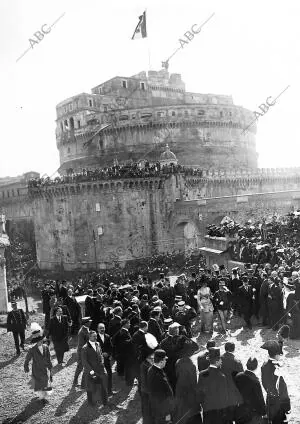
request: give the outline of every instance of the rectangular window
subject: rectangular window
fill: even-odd
[[[69,111],[72,111],[73,109],[73,105],[71,104],[69,104]]]
[[[96,203],[96,212],[100,212],[101,210],[100,203]]]
[[[145,83],[143,82],[141,82],[140,85],[141,90],[145,90]]]
[[[198,116],[204,115],[205,112],[202,110],[198,110],[197,114],[200,115]]]
[[[92,100],[89,100],[89,106],[92,107]]]
[[[184,111],[184,116],[186,116],[186,118],[189,114],[189,112],[188,111]]]
[[[100,226],[98,228],[98,236],[102,236],[103,234],[103,228],[104,227]]]
[[[172,111],[172,116],[176,116],[176,112],[174,111]]]
[[[107,112],[107,106],[104,106],[104,112]]]
[[[132,119],[136,119],[136,115],[134,113],[131,117]]]
[[[80,129],[81,128],[81,124],[79,119],[77,122],[77,128]]]
[[[127,88],[127,81],[126,80],[122,80],[122,86],[123,88]]]

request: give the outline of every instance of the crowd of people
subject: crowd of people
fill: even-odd
[[[173,286],[168,277],[162,273],[157,281],[151,281],[149,277],[140,275],[129,284],[102,283],[91,281],[87,289],[80,290],[86,294],[83,311],[76,299],[74,285],[70,282],[47,282],[42,292],[43,310],[45,317],[44,328],[33,328],[33,347],[27,352],[24,369],[28,373],[31,360],[35,387],[45,404],[52,375],[52,363],[49,353],[49,344],[53,343],[58,365],[62,366],[65,352],[69,350],[69,337],[77,337],[77,365],[73,380],[73,386],[78,385],[79,376],[82,372],[80,385],[87,393],[88,404],[94,408],[96,392],[100,391],[103,404],[109,408],[113,406],[113,395],[112,364],[116,362],[116,373],[125,380],[126,386],[131,387],[137,383],[142,407],[143,422],[147,424],[158,424],[169,422],[216,424],[243,423],[259,423],[268,418],[271,423],[284,423],[290,408],[289,397],[283,377],[278,372],[278,363],[285,338],[300,338],[300,279],[294,262],[291,267],[266,264],[255,266],[248,265],[244,271],[236,267],[230,274],[224,266],[213,265],[212,269],[202,267],[188,278],[185,274],[180,275]],[[246,332],[254,325],[266,326],[278,332],[272,341],[265,342],[264,348],[268,350],[270,358],[261,368],[261,380],[268,397],[264,399],[260,381],[256,376],[258,365],[257,359],[250,355],[245,370],[235,356],[235,346],[233,342],[225,343],[225,354],[221,355],[213,340],[209,340],[206,352],[200,354],[198,344],[193,339],[196,334],[195,322],[200,321],[200,332],[212,335],[214,319],[219,322],[219,332],[228,335],[228,322],[233,315],[242,317]],[[24,331],[26,327],[26,317],[15,304],[8,316],[8,330],[13,332],[18,355],[24,346]],[[196,366],[190,357],[198,353]]]
[[[175,174],[182,174],[192,176],[202,176],[202,170],[198,168],[186,167],[182,165],[173,164],[167,165],[163,165],[159,162],[153,163],[146,162],[143,166],[136,162],[130,164],[120,165],[116,164],[110,167],[98,168],[89,170],[85,169],[80,172],[74,173],[70,173],[67,175],[56,177],[52,179],[49,177],[42,177],[29,180],[28,185],[29,188],[37,188],[46,186],[50,186],[58,184],[87,182],[96,181],[102,181],[116,179],[141,178],[158,177],[169,176]]]
[[[214,237],[227,237],[229,240],[227,252],[232,260],[246,263],[259,264],[269,263],[273,266],[276,265],[291,266],[296,260],[296,266],[300,265],[297,259],[300,254],[300,211],[296,211],[280,217],[274,216],[268,223],[265,218],[260,221],[253,223],[249,221],[242,225],[236,223],[226,216],[219,226],[211,225],[207,226],[207,235]]]

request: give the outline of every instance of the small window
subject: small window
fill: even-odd
[[[64,120],[64,125],[67,130],[69,127],[68,120]]]
[[[99,94],[102,94],[103,91],[101,86],[98,90]]]
[[[107,110],[107,106],[104,106],[104,112],[107,112],[108,108]]]
[[[176,112],[174,111],[172,111],[172,116],[176,116]]]
[[[232,112],[229,112],[229,116],[232,117]]]
[[[93,106],[96,107],[96,101],[97,100],[93,99]]]
[[[122,86],[123,88],[127,88],[127,81],[126,80],[122,80]]]
[[[89,99],[89,106],[92,107],[92,100]]]
[[[15,194],[14,190],[12,190],[12,191],[12,195],[14,198]]]
[[[140,83],[141,90],[145,90],[145,83],[143,82]]]
[[[67,106],[65,106],[64,109],[64,113],[67,113]]]
[[[102,236],[103,234],[103,227],[101,226],[99,226],[97,230],[98,230],[97,233],[98,231],[98,236]]]
[[[220,111],[220,116],[222,119],[223,115],[223,111]]]
[[[184,115],[185,117],[189,116],[189,112],[188,111],[184,111]]]
[[[20,196],[20,191],[21,190],[17,189],[17,195]]]
[[[100,212],[101,210],[100,203],[96,203],[96,212]]]
[[[197,114],[200,115],[198,116],[204,115],[204,111],[202,110],[198,110]]]
[[[81,124],[80,120],[77,120],[77,128],[80,129],[81,128]]]
[[[134,114],[132,115],[131,116],[132,119],[136,119],[136,115]]]
[[[70,153],[70,147],[68,147],[67,152],[68,153]]]
[[[73,105],[71,104],[69,104],[69,111],[72,111],[73,109]]]

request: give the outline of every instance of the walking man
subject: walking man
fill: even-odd
[[[77,366],[75,372],[73,383],[73,387],[74,386],[78,385],[78,380],[79,376],[83,369],[83,366],[81,356],[81,352],[83,347],[89,340],[89,331],[92,321],[91,317],[85,317],[83,318],[82,319],[82,326],[79,331],[78,334],[77,356]],[[81,384],[81,388],[84,388],[84,374],[82,377]]]
[[[16,350],[16,355],[20,355],[20,346],[24,350],[25,335],[25,331],[27,323],[26,317],[24,312],[22,309],[18,309],[17,302],[12,302],[12,311],[9,312],[7,318],[7,332],[12,332],[13,334]]]

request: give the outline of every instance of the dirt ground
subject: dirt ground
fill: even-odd
[[[0,422],[4,424],[32,423],[39,424],[58,423],[83,424],[87,423],[92,424],[96,423],[117,424],[142,424],[139,396],[135,385],[129,392],[123,381],[114,374],[113,379],[114,388],[117,392],[111,400],[116,405],[110,409],[99,404],[97,408],[90,408],[86,401],[86,393],[78,388],[72,390],[72,381],[76,366],[76,339],[71,345],[71,350],[65,354],[65,364],[63,368],[58,369],[53,349],[51,347],[51,354],[54,367],[53,390],[49,399],[50,403],[45,406],[35,399],[34,393],[29,387],[30,376],[24,373],[23,366],[26,352],[22,352],[20,356],[16,358],[12,334],[1,328],[0,333]],[[236,356],[240,358],[244,366],[250,355],[256,356],[260,366],[267,357],[267,352],[260,347],[264,341],[274,338],[275,334],[272,330],[254,326],[253,330],[241,330],[239,319],[233,319],[230,325],[231,331],[229,336],[224,337],[215,332],[213,336],[218,346],[223,346],[225,341],[231,340],[236,342]],[[300,379],[299,375],[300,365],[300,341],[289,340],[284,348],[284,357],[283,374],[286,380],[291,399],[292,409],[288,422],[292,424],[300,423]],[[207,336],[201,335],[196,339],[202,351],[207,341]],[[42,314],[36,314],[30,319],[42,322],[43,318]],[[29,337],[29,330],[25,335]]]

